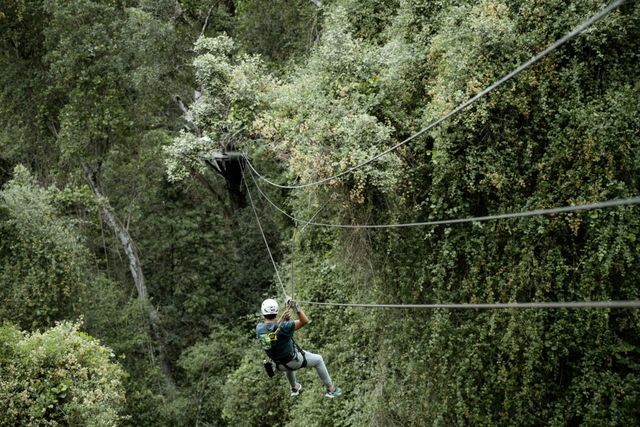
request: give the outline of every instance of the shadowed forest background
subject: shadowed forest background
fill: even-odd
[[[254,332],[262,299],[282,295],[254,216],[238,163],[228,162],[218,171],[201,160],[212,152],[247,151],[258,171],[279,183],[314,181],[348,169],[404,139],[474,95],[602,9],[603,1],[517,0],[448,1],[444,0],[41,0],[0,0],[0,425],[263,426],[638,425],[640,421],[640,312],[636,309],[518,310],[397,310],[303,306],[313,323],[295,336],[303,347],[322,355],[343,397],[326,400],[314,371],[302,372],[303,394],[292,400],[284,376],[266,377]],[[482,216],[631,197],[640,194],[640,3],[628,1],[592,27],[477,103],[378,161],[322,185],[296,190],[275,189],[262,182],[261,189],[290,215],[326,223],[379,224]],[[296,300],[361,303],[445,303],[640,300],[640,214],[633,206],[489,222],[396,229],[341,230],[296,224],[268,204],[247,174],[247,182],[287,290],[294,282]]]

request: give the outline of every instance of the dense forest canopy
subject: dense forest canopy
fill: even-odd
[[[301,301],[415,304],[640,300],[640,217],[638,207],[631,205],[511,219],[405,228],[339,229],[305,224],[290,217],[335,224],[391,224],[474,217],[630,198],[640,196],[640,3],[623,1],[593,25],[464,110],[375,161],[345,172],[397,144],[471,98],[608,6],[603,0],[481,0],[2,0],[0,14],[0,425],[192,426],[235,425],[385,426],[460,425],[637,425],[640,421],[640,310],[612,308],[472,310],[372,309],[302,305],[313,323],[295,335],[302,346],[322,356],[344,395],[326,400],[314,371],[301,371],[304,392],[292,399],[284,376],[266,377],[254,332],[262,299],[289,293]],[[254,169],[276,184],[303,184],[342,174],[319,185],[293,189],[277,188],[256,176],[239,154],[247,153]],[[277,269],[277,275],[254,217],[254,205]]]

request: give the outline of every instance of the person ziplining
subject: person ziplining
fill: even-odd
[[[296,301],[290,300],[286,302],[286,307],[281,316],[276,320],[279,308],[277,301],[273,299],[267,299],[262,302],[261,310],[264,320],[256,326],[256,336],[262,348],[270,360],[265,361],[265,368],[270,378],[274,375],[272,361],[276,366],[277,370],[284,372],[291,389],[291,396],[298,396],[303,386],[297,382],[295,371],[302,368],[309,367],[315,368],[319,377],[326,387],[325,397],[332,398],[340,396],[343,392],[333,384],[321,355],[302,350],[293,339],[294,332],[308,324],[309,320]],[[298,320],[290,320],[290,311],[292,307],[297,314]]]

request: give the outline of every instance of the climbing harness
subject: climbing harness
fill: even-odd
[[[277,340],[277,334],[279,331],[279,325],[278,327],[275,331],[264,334],[260,336],[259,340],[262,350],[267,351],[271,350],[272,347],[276,344]]]
[[[307,362],[304,350],[297,344],[293,338],[291,338],[293,345],[293,352],[283,358],[278,360],[273,360],[277,368],[280,366],[284,367],[287,371],[294,371],[301,368],[306,368]],[[299,360],[298,355],[302,356],[302,362],[300,368],[292,368],[288,366],[288,362],[289,363],[294,360]]]
[[[276,323],[278,327],[273,331],[262,334],[258,337],[258,340],[263,351],[270,351],[277,341],[277,336],[280,331],[280,327],[283,320],[287,320],[287,314],[286,310],[284,311]]]
[[[273,330],[259,335],[258,340],[262,350],[266,351],[269,360],[263,360],[264,369],[269,377],[273,377],[274,373],[273,368],[274,363],[279,370],[280,366],[289,371],[294,371],[298,369],[306,367],[307,362],[304,350],[300,347],[292,337],[290,338],[292,342],[292,351],[284,357],[276,359],[269,354],[278,341],[278,334],[280,331],[281,323],[289,319],[287,310],[285,310],[277,321],[277,327]],[[291,368],[288,364],[294,360],[300,360],[299,357],[302,357],[302,362],[299,368]],[[287,304],[291,307],[295,306],[296,302],[287,297]]]
[[[291,352],[282,358],[274,358],[269,353],[277,341],[277,334],[280,329],[280,323],[278,326],[273,332],[270,332],[260,335],[259,340],[262,349],[266,352],[269,359],[262,362],[269,378],[273,376],[273,368],[272,361],[280,371],[280,366],[289,371],[294,371],[298,369],[306,367],[307,362],[304,350],[300,347],[292,337],[290,338],[293,344]],[[301,367],[293,368],[287,365],[293,360],[300,361],[299,357],[302,357]]]

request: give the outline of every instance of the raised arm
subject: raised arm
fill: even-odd
[[[307,316],[301,309],[298,303],[297,302],[293,304],[293,307],[296,311],[298,318],[295,322],[295,328],[296,332],[298,330],[309,323],[309,320]]]

